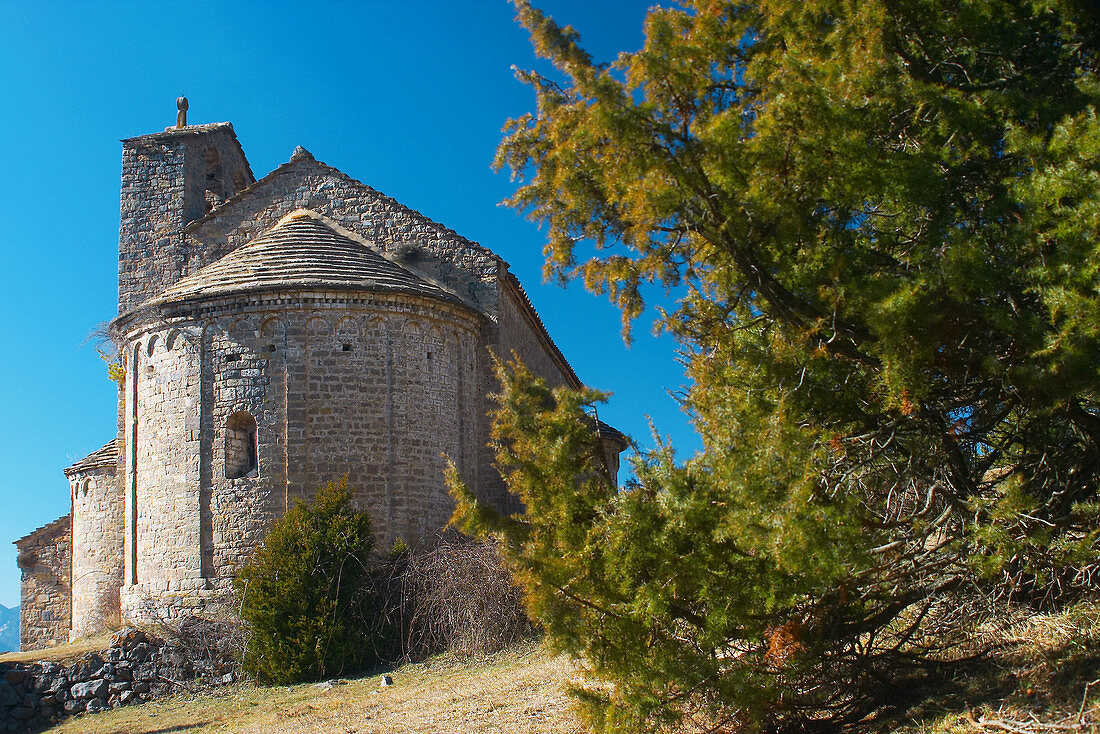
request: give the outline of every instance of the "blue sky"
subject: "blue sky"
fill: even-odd
[[[522,281],[555,339],[584,382],[615,394],[600,416],[650,446],[646,415],[685,452],[698,448],[686,418],[668,393],[684,383],[671,339],[650,337],[648,322],[639,323],[630,349],[621,342],[618,311],[576,285],[565,289],[541,282],[543,236],[534,225],[499,203],[515,188],[506,173],[493,173],[489,166],[505,120],[533,108],[533,93],[514,79],[510,66],[544,69],[505,0],[280,3],[142,2],[99,4],[0,0],[0,142],[4,164],[0,179],[0,372],[0,605],[18,604],[18,571],[11,541],[69,511],[69,493],[62,469],[108,441],[115,432],[115,389],[87,335],[116,314],[120,138],[158,131],[175,123],[175,97],[188,95],[190,123],[231,121],[258,178],[288,159],[296,146],[501,254]],[[543,1],[537,5],[581,32],[586,47],[601,61],[640,46],[647,0]]]

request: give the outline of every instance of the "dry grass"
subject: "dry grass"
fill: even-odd
[[[325,689],[306,684],[290,687],[238,687],[213,696],[178,697],[94,715],[73,718],[48,731],[57,734],[154,734],[158,732],[248,732],[252,734],[292,734],[316,732],[399,734],[406,732],[437,734],[492,732],[500,734],[577,733],[583,731],[573,714],[566,686],[576,673],[574,667],[564,658],[551,658],[537,645],[529,642],[484,659],[479,665],[465,665],[446,657],[404,666],[391,673],[395,685],[381,688],[379,675],[355,680]]]
[[[378,675],[323,689],[308,685],[289,687],[238,687],[216,694],[176,698],[69,720],[49,731],[59,734],[155,734],[167,732],[246,732],[258,734],[341,733],[501,734],[582,733],[566,688],[580,676],[575,667],[563,658],[551,658],[536,643],[525,643],[468,665],[446,656],[393,671],[394,686],[380,689]],[[901,734],[978,734],[994,732],[1017,734],[1100,734],[1100,652],[1100,605],[1082,605],[1058,615],[1024,615],[976,629],[957,660],[930,670],[915,671],[910,684],[899,691],[892,713],[860,727],[866,732]],[[76,657],[97,645],[90,641],[47,651],[56,658]],[[965,657],[980,647],[989,651],[982,657]]]
[[[31,663],[41,661],[55,662],[64,665],[69,665],[75,662],[89,652],[101,653],[110,646],[113,633],[81,639],[73,642],[44,649],[22,652],[9,652],[0,654],[0,662],[16,662]]]
[[[980,732],[1010,732],[1014,734],[1100,734],[1100,604],[1082,604],[1066,612],[1055,614],[1021,615],[1009,621],[975,631],[975,641],[990,651],[983,657],[943,666],[914,691],[920,702],[879,729],[904,734],[976,734]]]

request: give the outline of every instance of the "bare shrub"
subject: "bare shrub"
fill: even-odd
[[[217,598],[209,600],[201,607],[171,618],[156,604],[148,599],[142,600],[142,615],[147,621],[145,626],[166,642],[180,662],[186,661],[187,666],[201,677],[232,672],[239,675],[239,662],[243,657],[248,635],[248,626],[240,617],[236,598],[227,591]]]
[[[247,640],[247,626],[241,619],[234,604],[227,602],[208,605],[199,613],[186,616],[165,627],[165,638],[173,647],[184,651],[188,658],[212,663],[220,669],[231,664],[235,666],[242,658]]]
[[[376,577],[376,586],[386,601],[377,624],[388,629],[388,638],[395,642],[391,657],[417,659],[442,651],[464,656],[492,653],[532,635],[535,630],[526,613],[520,591],[513,583],[511,574],[504,566],[493,543],[480,541],[448,533],[415,552],[394,553]]]

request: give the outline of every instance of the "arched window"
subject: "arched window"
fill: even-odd
[[[225,449],[225,475],[227,479],[233,479],[258,476],[257,424],[252,415],[244,410],[231,415],[226,422]]]

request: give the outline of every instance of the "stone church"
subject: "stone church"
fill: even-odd
[[[274,518],[324,483],[347,475],[356,503],[370,512],[380,549],[401,538],[412,545],[430,538],[447,523],[453,504],[443,482],[444,454],[455,462],[464,480],[485,500],[506,511],[515,509],[489,451],[488,395],[493,389],[490,354],[515,354],[552,385],[580,386],[507,263],[494,253],[313,157],[299,146],[287,162],[257,181],[230,123],[186,125],[184,99],[177,127],[123,141],[118,267],[118,316],[110,323],[120,362],[117,435],[102,448],[66,469],[72,497],[71,513],[16,541],[22,577],[21,646],[28,650],[56,644],[123,623],[177,617],[222,596]],[[626,443],[621,434],[596,421],[612,477]]]

